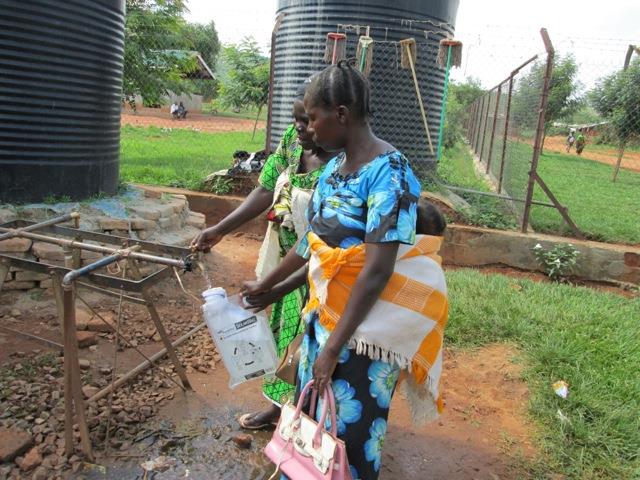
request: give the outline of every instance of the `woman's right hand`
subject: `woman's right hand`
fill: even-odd
[[[243,297],[256,296],[264,293],[268,293],[271,289],[270,287],[263,284],[257,280],[252,281],[247,281],[243,282],[241,290]]]
[[[220,242],[225,236],[217,231],[216,226],[212,226],[202,231],[191,243],[191,248],[198,251],[208,252],[214,246]]]

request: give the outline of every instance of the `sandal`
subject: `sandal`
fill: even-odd
[[[250,430],[262,430],[275,428],[277,425],[277,423],[272,421],[263,423],[256,425],[251,425],[247,422],[251,419],[249,418],[256,416],[256,413],[248,413],[244,414],[238,418],[238,422],[243,429]]]

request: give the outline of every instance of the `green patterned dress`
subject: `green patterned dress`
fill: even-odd
[[[288,294],[272,306],[270,324],[276,343],[278,355],[282,355],[286,348],[297,335],[304,332],[304,327],[300,317],[300,313],[303,307],[306,293],[306,287],[301,287]],[[261,186],[270,191],[274,191],[279,176],[287,169],[297,172],[304,149],[299,145],[295,128],[292,124],[287,128],[277,149],[267,160],[260,175],[259,182]],[[266,397],[273,402],[281,405],[292,399],[295,392],[295,386],[274,377],[264,381],[263,392]],[[307,173],[292,173],[288,179],[292,185],[298,188],[312,190],[325,166]],[[295,230],[278,225],[278,234],[281,260],[293,246],[294,247],[298,239]]]

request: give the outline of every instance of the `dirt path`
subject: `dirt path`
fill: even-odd
[[[488,480],[525,478],[520,459],[535,454],[531,441],[531,429],[526,420],[527,389],[514,358],[518,352],[504,345],[492,345],[473,351],[447,351],[443,384],[446,407],[440,420],[425,427],[415,427],[412,423],[407,403],[400,392],[392,403],[389,431],[385,446],[381,480],[409,479]],[[265,406],[258,382],[245,384],[232,391],[228,387],[228,376],[222,364],[218,363],[201,372],[197,366],[186,368],[195,391],[183,393],[176,388],[161,387],[158,391],[165,398],[154,409],[154,414],[136,427],[136,431],[152,433],[136,441],[126,435],[114,452],[118,457],[103,457],[102,440],[95,443],[98,455],[96,463],[106,467],[106,476],[98,469],[85,469],[82,474],[86,480],[109,478],[141,478],[140,463],[163,455],[176,459],[176,466],[154,476],[156,480],[192,478],[197,479],[267,479],[273,468],[262,454],[262,449],[270,437],[269,433],[255,433],[250,450],[240,450],[232,440],[239,427],[235,419],[238,414]],[[252,278],[260,241],[254,233],[228,236],[206,259],[212,284],[225,286],[229,293],[237,292],[243,280]],[[59,341],[53,298],[47,294],[35,299],[23,294],[1,293],[0,304],[23,311],[13,324],[13,329],[33,325],[33,331]],[[167,280],[157,288],[158,308],[173,337],[199,320],[193,304],[178,291],[173,281]],[[35,350],[47,350],[43,346],[0,333],[4,361],[22,361],[7,355],[18,350],[31,354]],[[95,351],[81,350],[81,357],[89,359],[92,365],[110,364],[113,356],[112,340],[101,338]],[[211,341],[205,332],[179,348],[181,357],[191,351],[191,358],[213,352]],[[126,311],[127,334],[147,328],[149,323],[144,313],[133,308]],[[141,360],[131,349],[120,354],[119,371],[137,364]],[[201,276],[187,274],[184,285],[192,292],[202,291],[205,283]],[[106,310],[115,308],[115,303],[95,297],[90,302]],[[138,399],[149,394],[134,387],[126,395]],[[149,354],[160,347],[159,342],[147,342],[142,347]],[[162,380],[156,373],[151,382]]]
[[[525,420],[527,389],[521,377],[518,365],[512,361],[517,352],[505,345],[493,345],[474,351],[448,352],[443,380],[446,408],[441,420],[422,428],[413,427],[407,403],[401,394],[396,395],[390,414],[390,426],[385,448],[381,479],[426,478],[449,480],[523,478],[524,472],[517,471],[516,460],[520,454],[531,455],[534,451],[530,442],[530,428]],[[200,432],[193,440],[172,455],[182,459],[174,470],[158,475],[157,479],[184,479],[188,468],[190,478],[246,479],[266,479],[272,468],[260,452],[270,437],[270,433],[256,433],[250,450],[239,450],[230,439],[239,430],[235,417],[241,413],[260,408],[264,405],[259,382],[245,384],[232,391],[227,387],[228,375],[221,365],[210,374],[190,373],[194,391],[184,394],[177,392],[173,400],[163,407],[154,421],[160,424],[171,424],[176,431]],[[253,235],[240,234],[224,240],[208,259],[213,284],[225,284],[229,292],[236,291],[243,280],[252,277],[255,259],[260,243]],[[110,467],[113,475],[136,471],[138,460],[113,462]]]
[[[121,124],[147,127],[151,126],[163,128],[171,128],[194,129],[202,131],[216,133],[223,132],[252,131],[254,126],[254,120],[228,117],[216,116],[200,113],[190,112],[185,120],[173,120],[166,108],[161,109],[145,108],[139,108],[135,113],[128,109],[122,112],[121,119]],[[257,129],[264,129],[266,125],[264,121],[259,121]]]
[[[595,150],[587,143],[581,157],[590,160],[611,165],[615,165],[617,158],[617,151],[613,149],[609,150]],[[623,157],[622,164],[622,168],[634,171],[640,172],[640,152],[626,151]],[[545,141],[545,150],[566,154],[566,139],[561,136],[554,136],[552,137],[547,137]],[[574,147],[569,155],[576,155]]]

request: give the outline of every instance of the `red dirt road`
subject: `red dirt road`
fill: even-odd
[[[176,120],[172,119],[168,109],[138,108],[135,114],[130,108],[123,111],[121,117],[121,125],[128,125],[148,127],[193,129],[212,133],[244,131],[252,131],[254,126],[255,120],[217,116],[195,112],[189,112],[186,120]],[[264,129],[266,125],[264,121],[259,121],[257,129]]]
[[[585,159],[611,165],[615,165],[617,158],[617,151],[613,149],[609,150],[593,150],[588,142],[581,156]],[[546,137],[544,148],[549,151],[566,154],[566,141],[565,137],[560,136]],[[626,151],[623,157],[621,167],[630,170],[640,172],[640,152]],[[570,155],[577,155],[574,148],[570,151]]]

